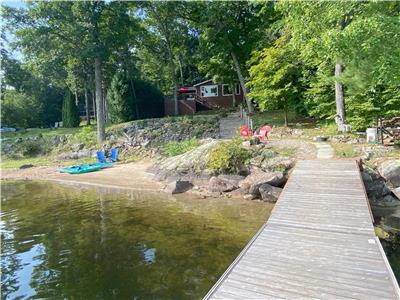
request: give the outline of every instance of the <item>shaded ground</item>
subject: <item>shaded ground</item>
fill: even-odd
[[[223,139],[229,139],[235,136],[242,123],[242,121],[240,117],[238,112],[235,112],[230,114],[226,117],[221,119],[219,123],[220,129],[220,138]]]

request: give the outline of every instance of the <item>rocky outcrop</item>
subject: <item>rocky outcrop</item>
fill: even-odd
[[[284,172],[293,167],[294,163],[294,159],[286,156],[283,156],[276,152],[270,149],[266,148],[261,148],[258,152],[257,151],[251,160],[250,159],[250,164],[255,167],[259,168],[264,171],[272,172],[275,171],[279,171]]]
[[[400,187],[400,160],[388,160],[384,162],[378,167],[379,174],[389,183],[395,188]]]
[[[400,205],[400,200],[396,197],[395,189],[391,189],[391,183],[390,183],[376,171],[368,167],[364,167],[364,169],[361,174],[366,190],[368,198],[372,206],[377,207],[391,207]],[[385,174],[393,175],[392,171]],[[383,170],[381,166],[377,169]],[[392,178],[391,176],[387,178]]]
[[[189,139],[195,137],[199,139],[218,138],[219,133],[218,124],[219,117],[215,116],[198,116],[196,117],[186,117],[178,119],[171,118],[167,118],[140,120],[124,123],[116,126],[107,133],[107,139],[113,144],[119,144],[123,148],[151,148],[161,152],[162,148],[161,146],[171,141],[180,141]]]
[[[219,142],[215,140],[205,140],[202,145],[192,150],[180,155],[160,160],[150,171],[156,174],[157,178],[160,180],[166,180],[170,177],[181,177],[186,176],[192,174],[196,174],[196,176],[211,177],[211,173],[207,171],[208,158],[212,150],[218,146]]]

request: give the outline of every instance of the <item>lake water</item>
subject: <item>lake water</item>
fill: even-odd
[[[1,191],[1,245],[2,251],[1,264],[2,272],[1,279],[2,299],[25,299],[31,297],[53,299],[200,299],[211,287],[268,217],[273,206],[265,203],[228,199],[198,199],[188,195],[170,196],[162,194],[80,187],[41,182],[2,182]]]

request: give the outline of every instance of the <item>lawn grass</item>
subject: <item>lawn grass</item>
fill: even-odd
[[[79,131],[80,127],[78,128],[59,128],[55,129],[45,128],[34,128],[21,132],[12,132],[2,133],[2,139],[13,139],[20,138],[20,137],[24,138],[32,136],[36,136],[41,135],[45,137],[49,137],[58,135],[73,134]]]
[[[96,159],[91,157],[84,158],[76,160],[70,160],[56,161],[53,156],[38,156],[40,157],[35,157],[15,159],[5,159],[7,160],[2,159],[0,163],[0,169],[17,169],[24,165],[43,166],[67,166],[88,163],[96,163]]]

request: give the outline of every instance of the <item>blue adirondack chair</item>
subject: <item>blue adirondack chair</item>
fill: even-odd
[[[96,152],[97,160],[101,163],[102,163],[106,162],[106,159],[104,151],[98,151]]]
[[[118,148],[112,148],[111,151],[110,159],[112,162],[116,162],[118,159]]]

